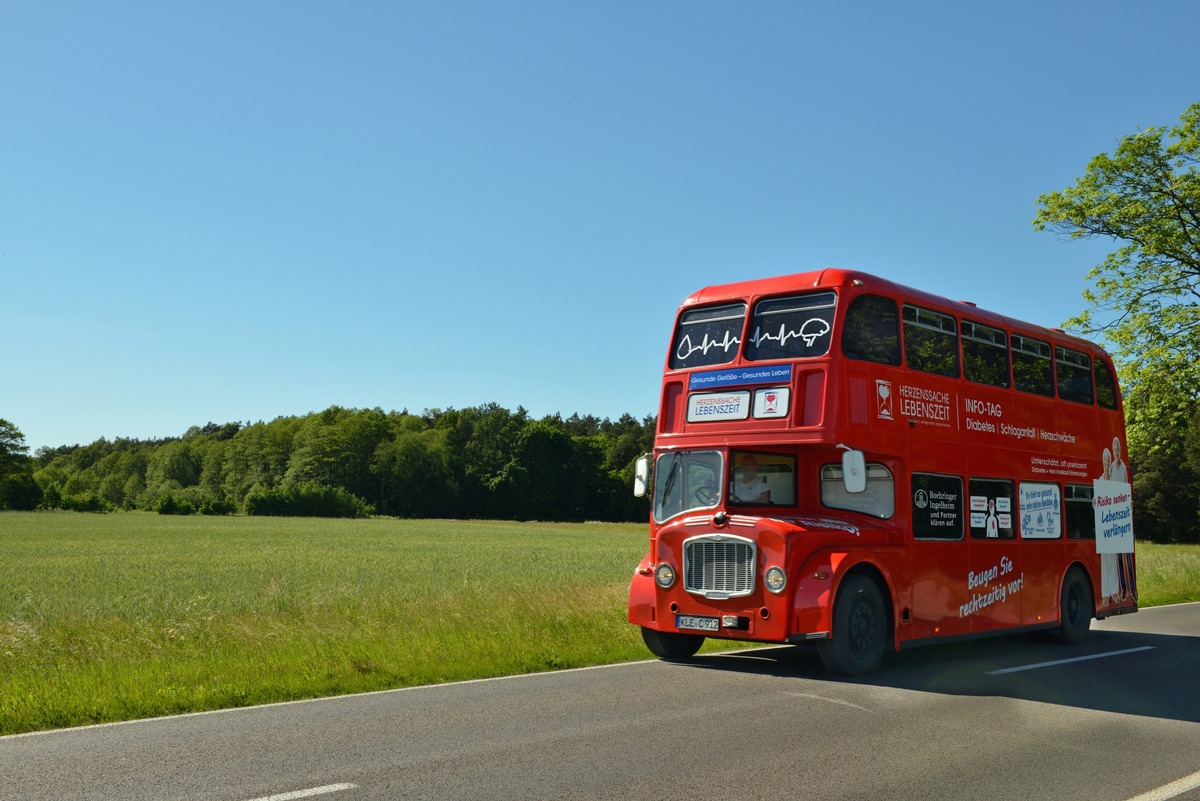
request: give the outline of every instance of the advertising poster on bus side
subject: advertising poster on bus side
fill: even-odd
[[[1093,481],[1094,490],[1096,538],[1097,552],[1103,554],[1134,553],[1134,539],[1132,521],[1131,484],[1097,479]]]

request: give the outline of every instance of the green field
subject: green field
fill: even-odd
[[[0,512],[0,734],[243,705],[649,658],[636,629],[623,619],[629,576],[646,549],[645,525],[318,519]],[[1138,546],[1142,605],[1200,599],[1200,548]]]

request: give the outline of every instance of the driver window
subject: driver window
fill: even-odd
[[[795,477],[795,457],[763,452],[742,452],[734,451],[732,455],[728,498],[731,505],[778,505],[791,506],[795,505],[796,490]]]
[[[689,467],[686,483],[686,500],[693,505],[704,506],[710,506],[716,503],[717,499],[718,478],[717,465],[697,462],[693,462]]]
[[[721,453],[717,451],[677,451],[662,454],[657,461],[654,482],[654,517],[659,522],[663,522],[673,516],[696,509],[713,507],[719,500],[720,481],[723,474],[723,462]]]

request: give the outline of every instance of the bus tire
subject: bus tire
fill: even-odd
[[[685,660],[695,655],[702,645],[705,639],[703,635],[695,635],[656,631],[645,627],[641,627],[642,637],[647,647],[655,656],[667,660]]]
[[[868,674],[875,670],[881,662],[887,643],[887,631],[886,608],[879,589],[875,582],[863,575],[849,575],[843,581],[835,597],[831,638],[818,642],[818,651],[826,669],[838,675],[859,676]]]
[[[1056,634],[1059,641],[1071,644],[1078,644],[1084,642],[1088,635],[1093,612],[1091,588],[1087,579],[1079,568],[1072,568],[1067,573],[1063,582],[1060,599],[1060,621]]]

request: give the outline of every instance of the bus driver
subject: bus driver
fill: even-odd
[[[769,484],[766,478],[758,474],[756,457],[752,455],[746,455],[741,461],[740,467],[734,471],[734,477],[731,483],[731,494],[733,499],[745,503],[771,503],[771,493]]]

